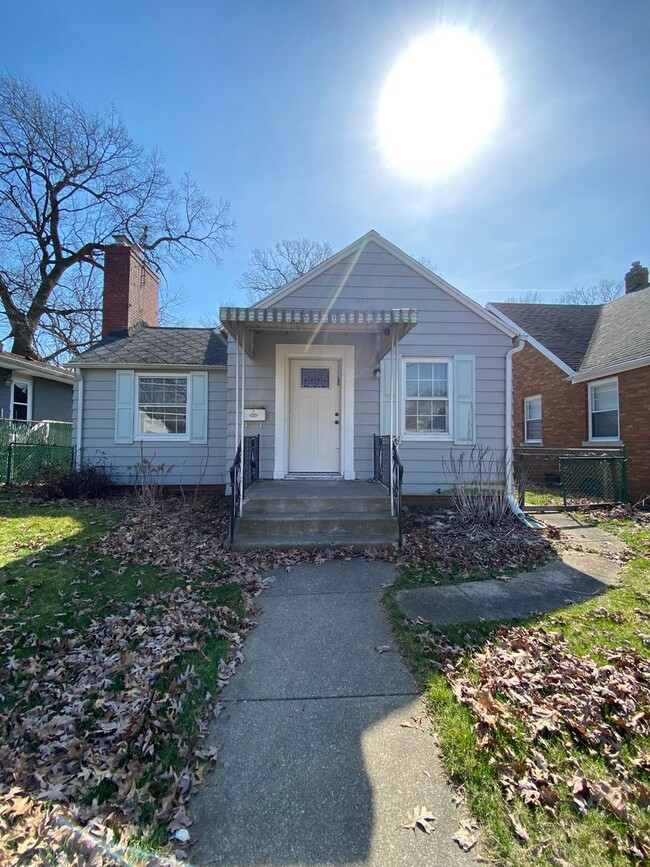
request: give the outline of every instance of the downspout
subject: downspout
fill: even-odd
[[[77,385],[77,414],[76,443],[75,466],[77,470],[81,469],[82,449],[82,436],[84,400],[84,382],[82,369],[78,367],[77,372],[78,376]]]
[[[539,530],[543,525],[526,515],[519,506],[518,500],[514,493],[514,463],[512,443],[513,439],[513,406],[512,383],[512,357],[525,347],[525,341],[519,336],[516,343],[506,354],[506,376],[505,383],[506,389],[505,438],[506,480],[507,500],[512,512],[517,518],[528,526]]]

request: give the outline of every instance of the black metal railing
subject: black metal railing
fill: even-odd
[[[230,497],[229,539],[231,543],[234,541],[235,527],[238,515],[240,501],[247,487],[259,478],[259,435],[244,437],[243,447],[244,457],[242,463],[242,444],[238,445],[234,461],[229,471],[231,488]]]
[[[399,455],[397,439],[393,437],[392,444],[390,435],[373,435],[373,444],[374,466],[373,479],[386,487],[390,492],[394,511],[398,526],[398,541],[401,548],[403,539],[402,500],[403,468]],[[391,446],[392,448],[392,476],[391,473]]]
[[[515,449],[515,468],[520,506],[551,505],[562,506],[626,502],[628,498],[627,483],[627,460],[625,447],[550,448],[530,446]]]

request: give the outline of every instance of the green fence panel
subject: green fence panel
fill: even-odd
[[[73,461],[73,448],[69,446],[13,443],[8,448],[8,456],[6,462],[6,482],[12,484],[25,484],[39,482],[50,473],[55,472],[67,473],[71,470]]]

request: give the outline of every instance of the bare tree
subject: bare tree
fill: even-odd
[[[505,303],[516,303],[539,304],[544,303],[540,291],[527,290],[527,292],[514,296],[510,296],[505,299]]]
[[[254,302],[287,284],[295,279],[304,275],[333,254],[328,242],[319,242],[304,238],[292,240],[282,240],[273,247],[264,249],[258,248],[253,250],[246,270],[238,282],[238,287],[246,292],[250,303]]]
[[[599,304],[604,304],[614,300],[624,294],[624,286],[623,281],[615,281],[607,279],[602,279],[597,283],[588,287],[582,286],[576,287],[560,295],[558,299],[558,303],[563,304],[584,304],[588,305]]]
[[[159,152],[149,153],[131,139],[113,108],[100,113],[87,111],[71,97],[54,94],[44,96],[28,83],[11,75],[0,75],[0,301],[13,341],[12,351],[22,356],[55,358],[62,353],[73,353],[97,337],[99,298],[99,273],[103,267],[103,250],[116,234],[123,234],[138,242],[156,270],[185,264],[208,254],[218,263],[222,252],[229,246],[234,225],[230,218],[228,201],[220,200],[214,205],[188,174],[176,185],[165,172]]]

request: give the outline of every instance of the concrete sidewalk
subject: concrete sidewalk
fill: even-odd
[[[366,865],[377,867],[464,865],[474,863],[473,853],[463,853],[452,839],[465,815],[452,804],[451,791],[425,717],[425,732],[399,724],[423,713],[420,698],[404,662],[395,651],[378,652],[375,647],[394,644],[379,604],[382,585],[394,579],[393,567],[383,563],[352,560],[294,567],[292,571],[272,573],[274,584],[262,595],[263,615],[243,648],[247,659],[222,695],[224,709],[213,727],[212,743],[223,743],[218,766],[192,803],[197,819],[191,830],[196,843],[189,852],[192,864],[247,865]],[[433,834],[403,830],[399,824],[418,806],[426,806],[436,818]]]
[[[570,604],[587,600],[617,584],[621,565],[611,556],[623,553],[626,549],[624,543],[597,527],[580,523],[566,513],[539,513],[532,517],[560,530],[568,546],[558,559],[530,572],[523,572],[504,580],[495,579],[440,587],[426,587],[401,591],[397,594],[398,602],[411,619],[421,617],[437,625],[465,623],[482,620],[504,620],[522,618],[562,608]]]

